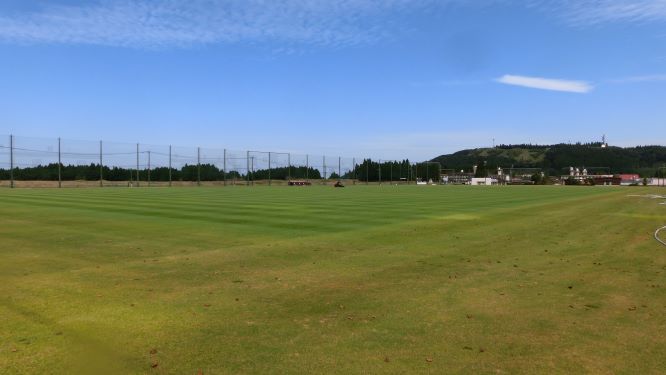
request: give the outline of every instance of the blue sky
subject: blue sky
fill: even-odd
[[[301,152],[351,156],[423,159],[469,147],[481,147],[499,143],[545,143],[599,140],[604,133],[614,145],[666,144],[666,0],[521,0],[340,0],[117,0],[95,1],[55,0],[3,0],[0,4],[0,134],[87,139]]]

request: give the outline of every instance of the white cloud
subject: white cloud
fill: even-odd
[[[269,0],[108,0],[79,6],[48,6],[37,12],[0,15],[0,41],[15,43],[49,43],[90,44],[129,47],[156,48],[200,44],[247,41],[275,41],[324,45],[352,45],[372,42],[384,38],[390,31],[379,21],[383,15],[392,12],[401,13],[430,5],[435,0]]]
[[[496,79],[497,82],[505,84],[525,87],[546,90],[579,93],[588,93],[594,88],[590,83],[583,81],[578,81],[557,79],[553,79],[538,77],[532,77],[513,75],[505,75]]]

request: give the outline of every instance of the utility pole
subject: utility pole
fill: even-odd
[[[61,188],[61,180],[62,182],[61,173],[61,138],[58,138],[58,187]]]

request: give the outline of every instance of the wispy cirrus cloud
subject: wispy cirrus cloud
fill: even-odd
[[[634,83],[657,82],[666,82],[666,74],[655,74],[653,75],[649,75],[633,76],[616,79],[609,81],[612,83]]]
[[[542,9],[556,14],[565,19],[567,23],[580,26],[601,24],[611,22],[639,22],[666,21],[666,0],[530,0],[528,3],[529,6]]]
[[[31,11],[7,12],[0,16],[0,42],[26,44],[40,43],[85,44],[143,48],[181,47],[200,44],[274,41],[315,45],[340,46],[373,43],[399,33],[402,26],[407,30],[415,25],[402,25],[396,20],[410,11],[426,11],[454,6],[485,6],[490,5],[522,7],[526,6],[544,11],[565,19],[567,23],[574,25],[590,25],[620,21],[633,22],[666,21],[666,0],[350,0],[98,0],[85,2],[81,5],[49,5],[42,7],[31,7]]]
[[[536,89],[565,92],[578,93],[587,93],[593,90],[594,87],[589,83],[584,81],[569,80],[545,78],[541,77],[533,77],[514,75],[505,75],[498,78],[495,81],[503,84],[512,85]]]
[[[391,32],[378,19],[392,12],[399,13],[422,8],[432,4],[434,0],[348,0],[340,1],[318,0],[193,0],[107,0],[78,6],[48,6],[39,11],[0,16],[0,41],[26,44],[37,43],[89,44],[127,47],[152,48],[218,43],[275,41],[324,45],[350,45],[368,43],[384,38]]]

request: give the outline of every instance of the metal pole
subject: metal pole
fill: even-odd
[[[353,176],[352,174],[353,180],[354,185],[356,182],[356,175],[357,175],[355,158],[353,158]]]
[[[414,182],[417,186],[419,183],[419,165],[418,163],[414,163]]]
[[[198,147],[197,150],[197,185],[199,186],[201,185],[200,172],[200,147]]]
[[[139,164],[139,143],[137,143],[136,146],[136,175],[137,187],[141,186],[140,185]]]
[[[306,180],[309,180],[309,156],[310,155],[306,154]]]
[[[58,138],[58,187],[61,188],[61,180],[62,182],[61,173],[61,140],[62,139]]]
[[[338,160],[338,178],[341,179],[341,157],[339,157]]]
[[[290,153],[288,153],[288,180],[291,180],[291,168]]]
[[[268,176],[269,186],[271,186],[271,152],[268,152]]]
[[[323,178],[325,182],[326,179],[326,163],[325,154],[323,157],[323,171],[324,173]]]
[[[172,147],[173,146],[169,145],[169,173],[168,171],[169,185],[167,186],[171,187],[172,185]]]
[[[148,158],[147,163],[148,170],[147,171],[147,175],[148,185],[150,188],[151,184],[151,150],[147,151]]]
[[[393,174],[392,176],[393,168],[393,164],[394,164],[392,160],[390,163],[390,183],[392,186],[393,180]]]
[[[250,153],[251,152],[247,151],[246,156],[246,176],[247,180],[246,185],[249,186],[250,184]]]
[[[99,143],[100,157],[100,187],[103,187],[103,165],[102,142],[101,139]]]
[[[381,169],[382,163],[380,158],[379,160],[379,164],[378,162],[379,167],[378,170],[379,184],[380,186],[382,181],[381,178]]]
[[[13,152],[14,146],[14,136],[10,134],[10,187],[14,189],[14,156]]]
[[[227,160],[226,155],[226,147],[223,151],[223,183],[225,187],[226,185],[226,177],[227,173],[226,160]]]
[[[251,170],[253,174],[254,172],[254,156],[252,156],[251,159]],[[251,185],[253,186],[254,184],[254,175],[251,181]]]

